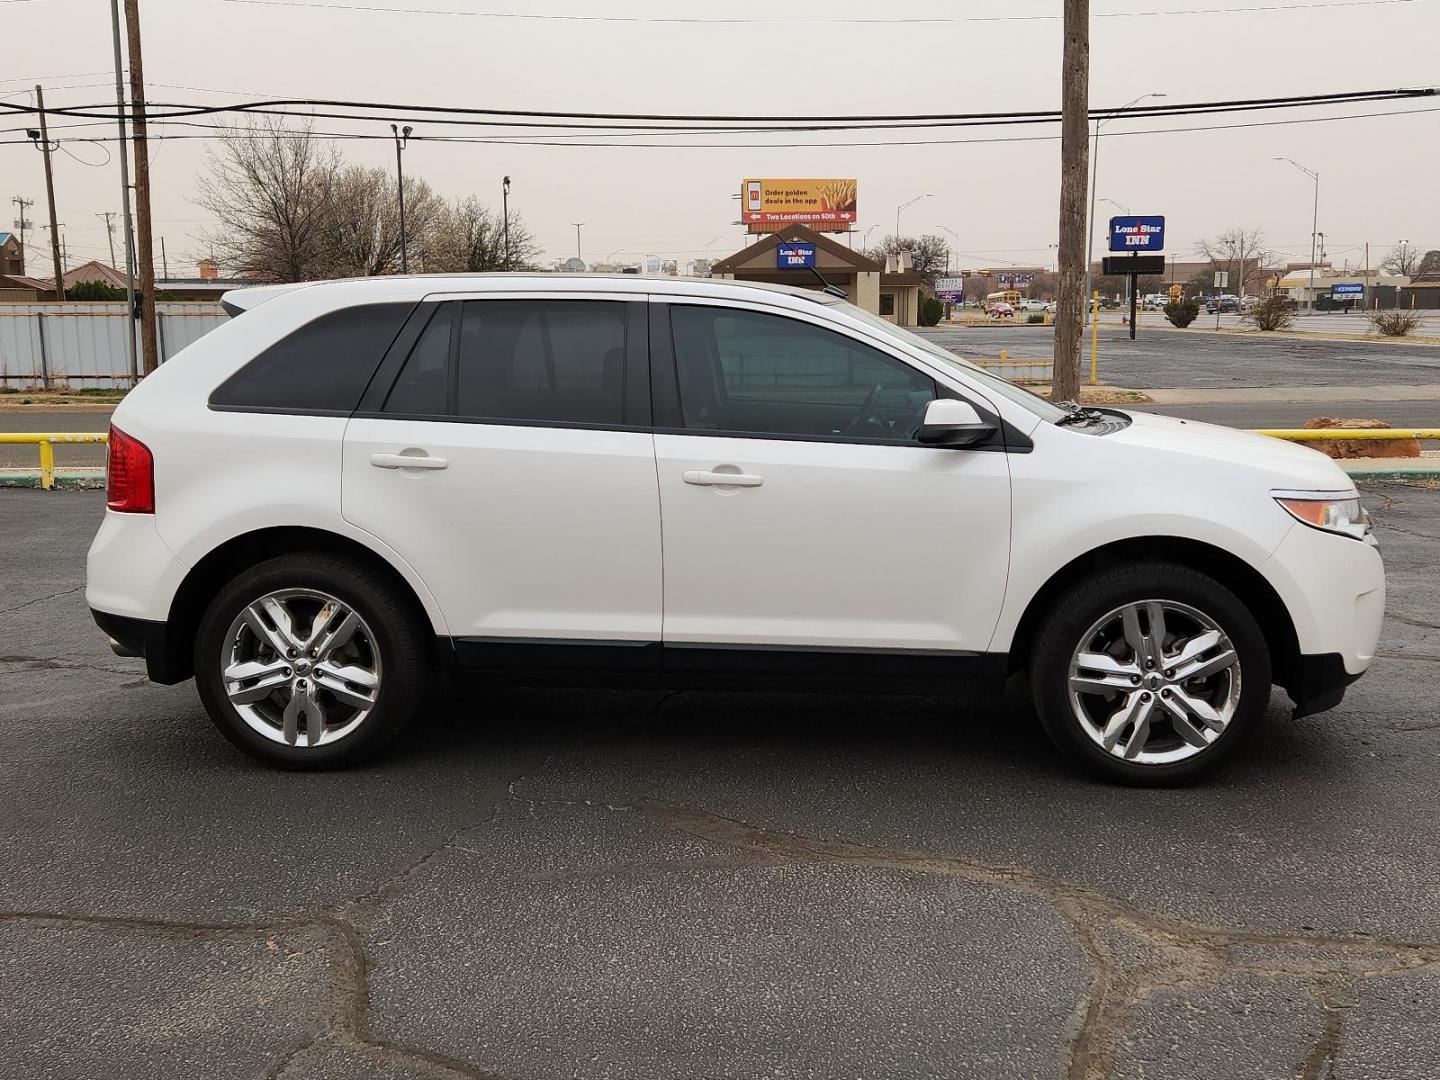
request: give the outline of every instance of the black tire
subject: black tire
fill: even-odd
[[[1042,621],[1031,652],[1029,672],[1034,703],[1047,735],[1068,756],[1093,774],[1108,780],[1139,786],[1172,786],[1192,782],[1216,769],[1254,732],[1264,716],[1271,692],[1271,662],[1265,637],[1252,613],[1230,590],[1209,575],[1180,564],[1152,561],[1100,571],[1074,584],[1058,598]],[[1209,617],[1229,639],[1240,664],[1240,693],[1232,719],[1210,746],[1191,757],[1165,764],[1146,764],[1124,760],[1095,743],[1072,708],[1069,690],[1070,662],[1083,637],[1095,623],[1124,605],[1153,599],[1186,605]]]
[[[331,769],[352,765],[378,752],[405,728],[417,710],[427,684],[428,652],[424,618],[414,601],[385,576],[359,560],[314,551],[274,557],[241,572],[220,590],[202,617],[195,641],[194,666],[198,691],[208,715],[229,741],[255,758],[281,768],[301,770]],[[349,734],[319,746],[305,746],[303,737],[293,746],[263,736],[246,723],[226,695],[223,676],[230,627],[246,607],[265,595],[290,588],[322,591],[349,606],[368,626],[383,677],[368,713]]]

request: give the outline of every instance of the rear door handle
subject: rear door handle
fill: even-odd
[[[370,463],[375,467],[385,469],[407,469],[440,470],[448,467],[448,462],[446,458],[390,452],[375,452],[370,457]]]
[[[739,473],[698,470],[687,470],[681,475],[686,484],[701,486],[757,487],[763,485],[763,477],[756,475]]]

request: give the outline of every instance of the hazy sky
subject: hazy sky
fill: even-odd
[[[147,82],[152,101],[218,102],[265,95],[564,110],[765,114],[868,114],[1058,108],[1060,88],[1060,0],[1012,0],[1007,4],[880,4],[855,0],[770,4],[552,0],[287,0],[141,0]],[[1049,262],[1057,221],[1058,127],[888,132],[888,138],[955,140],[943,145],[818,148],[781,142],[874,140],[878,135],[729,136],[732,141],[776,143],[762,148],[596,148],[411,142],[405,167],[448,196],[474,193],[498,204],[500,176],[512,176],[511,210],[522,214],[550,256],[573,255],[580,220],[585,259],[724,256],[742,241],[734,194],[745,176],[858,178],[860,230],[893,231],[896,205],[920,193],[934,194],[904,212],[902,232],[954,230],[965,265]],[[1108,124],[1102,140],[1098,193],[1136,212],[1168,215],[1169,252],[1190,253],[1196,239],[1238,225],[1263,227],[1271,247],[1295,257],[1309,256],[1311,180],[1273,156],[1290,156],[1321,173],[1320,229],[1336,262],[1360,262],[1367,240],[1375,261],[1401,237],[1421,247],[1440,247],[1440,98],[1417,102]],[[1091,105],[1115,107],[1144,92],[1165,92],[1171,102],[1436,85],[1440,0],[1364,3],[1321,0],[1093,0]],[[0,100],[25,101],[28,84],[46,83],[48,105],[113,101],[107,0],[0,0],[0,38],[8,47]],[[106,254],[104,225],[94,214],[119,207],[118,166],[88,167],[113,153],[113,144],[70,143],[56,159],[57,199],[73,262]],[[174,275],[193,274],[203,214],[191,201],[206,143],[174,139],[153,146],[154,210]],[[17,140],[27,120],[0,120],[0,225],[10,226],[12,194],[33,198],[36,225],[46,220],[41,155]],[[1120,135],[1127,130],[1265,121],[1395,110],[1413,115],[1203,132]],[[394,168],[392,143],[342,143],[347,158]],[[889,11],[957,21],[926,24],[867,23]],[[1209,9],[1210,13],[1102,18],[1130,11]],[[451,133],[408,117],[419,135]],[[107,125],[52,134],[114,134]],[[587,15],[585,21],[513,16]],[[31,258],[30,271],[44,274],[48,261]],[[1292,10],[1236,11],[1277,4]]]

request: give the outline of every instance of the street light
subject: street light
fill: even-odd
[[[1108,203],[1122,212],[1123,214],[1130,215],[1131,211],[1126,207],[1112,199],[1106,198],[1102,198],[1098,201]]]
[[[950,235],[958,243],[960,238],[956,232],[948,227],[937,223],[934,227],[942,230]],[[951,251],[947,250],[947,273],[950,269],[950,259]],[[958,250],[954,253],[958,254]]]
[[[1051,274],[1058,273],[1058,251],[1059,245],[1055,243],[1047,245],[1051,255]]]
[[[408,274],[408,248],[406,231],[403,180],[402,150],[407,143],[413,129],[408,125],[401,129],[392,123],[391,128],[395,139],[397,168],[397,182],[402,268],[402,273]]]
[[[1408,265],[1406,259],[1408,252],[1407,250],[1410,243],[1409,239],[1402,239],[1397,242],[1400,250],[1400,259],[1399,268],[1403,276],[1410,276],[1406,272]]]
[[[862,243],[863,248],[868,249],[869,243],[869,237],[873,230],[878,227],[878,223],[870,226],[866,229]]]
[[[1313,315],[1315,302],[1315,277],[1316,245],[1318,238],[1318,198],[1320,177],[1318,173],[1312,170],[1288,157],[1277,157],[1273,160],[1288,162],[1314,180],[1315,187],[1312,217],[1312,247],[1310,265],[1310,277],[1309,296],[1306,315]]]
[[[508,215],[508,196],[511,185],[511,178],[507,175],[502,177],[502,204],[504,244],[504,269],[508,272],[511,268],[511,256],[510,235]]]
[[[926,198],[934,197],[933,194],[927,193],[915,197],[897,207],[896,212],[896,218],[895,235],[898,239],[900,235],[900,214],[902,210]]]
[[[1099,132],[1103,124],[1112,120],[1141,101],[1153,98],[1165,98],[1167,94],[1160,92],[1152,92],[1139,96],[1117,109],[1103,120],[1098,118],[1095,122],[1092,156],[1092,174],[1090,188],[1091,199],[1089,217],[1087,221],[1087,251],[1085,273],[1085,287],[1082,305],[1087,313],[1087,323],[1091,310],[1093,252],[1093,235],[1095,220],[1096,187],[1098,179],[1098,162]]]
[[[576,230],[577,246],[577,261],[583,263],[583,258],[581,255],[581,235],[580,231],[582,226],[587,223],[572,223]]]

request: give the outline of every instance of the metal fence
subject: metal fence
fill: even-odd
[[[138,350],[138,324],[129,319],[125,302],[67,302],[63,303],[9,303],[0,305],[0,385],[18,388],[61,387],[78,388],[128,386],[131,382],[125,334],[136,333]],[[162,363],[229,318],[219,304],[207,302],[166,302],[156,305],[158,350]]]

